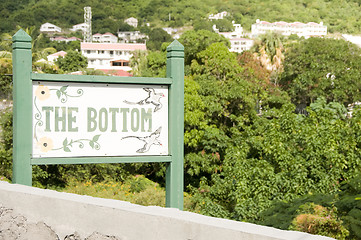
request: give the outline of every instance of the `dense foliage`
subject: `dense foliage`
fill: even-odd
[[[74,51],[68,51],[66,55],[64,57],[60,57],[55,61],[59,68],[65,72],[74,72],[86,68],[88,64],[87,59],[87,58],[83,56],[80,52]]]
[[[360,77],[360,71],[351,70],[358,67],[359,51],[355,46],[340,40],[320,39],[299,40],[276,45],[269,45],[270,41],[280,41],[274,36],[259,43],[258,51],[269,52],[265,57],[270,57],[272,51],[266,50],[270,46],[286,46],[286,59],[271,72],[260,58],[263,54],[246,52],[239,56],[227,51],[227,42],[215,38],[203,46],[192,39],[210,39],[211,33],[204,31],[190,31],[183,35],[180,41],[191,49],[185,56],[187,75],[185,83],[185,181],[188,191],[192,193],[196,207],[202,214],[264,224],[286,229],[300,229],[301,225],[310,229],[315,233],[343,239],[357,239],[361,222],[357,214],[361,209],[354,191],[344,187],[357,177],[361,166],[361,149],[360,134],[361,112],[354,108],[352,118],[348,118],[345,105],[358,99],[357,85]],[[299,79],[311,79],[312,74],[322,74],[321,69],[337,71],[352,62],[350,74],[338,74],[338,86],[351,89],[351,93],[335,98],[331,97],[317,85],[310,89],[318,92],[311,101],[305,102],[305,114],[298,114],[296,109],[297,102],[289,89],[296,88],[290,83],[286,84],[286,77],[290,82],[295,81],[303,74],[307,76]],[[157,74],[166,66],[158,63],[166,61],[164,56],[157,61],[143,63],[144,72]],[[310,64],[299,63],[296,58],[301,58],[311,62]],[[150,59],[156,55],[152,52],[144,57]],[[319,67],[313,73],[311,65]],[[279,82],[271,81],[275,74]],[[355,86],[349,86],[351,77]],[[312,45],[308,50],[304,47],[308,44]],[[298,90],[292,90],[297,94],[302,95]],[[317,220],[317,226],[310,220]],[[161,57],[165,52],[157,52]],[[285,91],[278,87],[280,83]],[[291,210],[283,214],[289,207]],[[301,49],[308,55],[304,56]],[[293,72],[292,68],[299,68]]]
[[[342,103],[346,105],[357,101],[361,101],[361,92],[360,94],[361,82],[359,79],[361,70],[361,49],[350,43],[342,40],[311,38],[297,43],[287,52],[284,67],[284,71],[280,79],[280,83],[285,91],[287,91],[294,104],[306,106],[313,102],[319,97],[325,97],[328,102],[335,101]]]
[[[42,23],[49,22],[64,28],[69,28],[73,25],[84,22],[83,17],[83,7],[88,6],[92,7],[92,19],[93,31],[102,33],[109,32],[116,33],[119,29],[125,31],[130,29],[128,25],[124,24],[123,20],[130,17],[136,17],[141,24],[149,22],[154,26],[163,27],[167,26],[174,27],[181,27],[185,25],[194,25],[199,28],[210,30],[209,25],[201,23],[210,14],[225,11],[230,12],[229,21],[234,20],[238,23],[241,23],[245,30],[250,31],[252,24],[258,19],[272,22],[277,21],[298,22],[324,22],[330,32],[361,33],[361,26],[358,21],[361,13],[359,0],[348,0],[284,1],[259,0],[249,1],[231,0],[227,1],[217,0],[182,0],[178,1],[156,0],[135,0],[131,1],[123,0],[107,0],[103,1],[87,0],[82,1],[74,0],[51,1],[47,0],[32,1],[28,0],[3,0],[0,9],[0,33],[13,31],[16,25],[27,27],[35,26],[39,28]],[[217,24],[224,30],[229,30],[231,26],[226,21],[222,21]]]

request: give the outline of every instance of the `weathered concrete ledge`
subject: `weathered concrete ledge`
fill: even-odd
[[[42,221],[49,226],[61,237],[73,232],[77,232],[82,236],[87,236],[96,231],[105,234],[120,237],[125,240],[215,240],[224,239],[231,240],[235,239],[250,240],[330,240],[331,238],[292,231],[286,231],[258,225],[210,217],[175,209],[156,207],[147,207],[116,200],[104,199],[59,192],[20,185],[0,181],[0,204],[13,209],[26,217],[31,221],[37,222]]]

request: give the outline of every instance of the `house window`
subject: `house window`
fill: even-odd
[[[92,52],[89,50],[87,50],[87,54],[90,54]]]
[[[129,62],[111,62],[111,65],[114,66],[129,66]]]

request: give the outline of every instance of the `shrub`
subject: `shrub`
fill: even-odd
[[[300,213],[294,219],[289,229],[299,231],[306,232],[312,234],[327,236],[335,238],[339,240],[345,239],[349,235],[349,231],[342,225],[342,221],[337,218],[335,207],[329,208],[324,207],[313,203],[307,203],[300,206],[298,213]]]

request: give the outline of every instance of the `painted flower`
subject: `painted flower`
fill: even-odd
[[[37,96],[40,101],[43,101],[49,98],[50,96],[50,92],[48,88],[48,87],[41,85],[39,85],[36,90],[35,92],[36,98]]]
[[[38,143],[39,147],[40,145],[41,151],[42,152],[47,152],[53,149],[53,143],[52,139],[45,137],[43,137],[43,139],[42,137]]]

